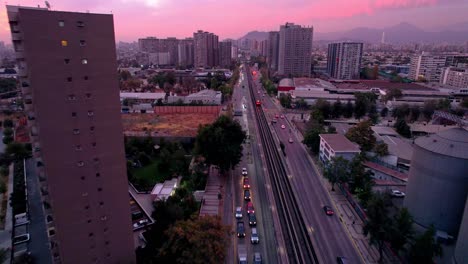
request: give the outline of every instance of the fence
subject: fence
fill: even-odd
[[[218,114],[221,110],[221,106],[155,106],[154,109],[154,113],[159,114],[164,114],[183,113],[191,113],[212,114]]]

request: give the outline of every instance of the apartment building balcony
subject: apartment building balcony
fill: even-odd
[[[23,39],[22,34],[18,31],[12,31],[12,41],[21,41]]]
[[[25,95],[30,95],[32,90],[30,86],[25,87],[23,86],[22,85],[21,90],[22,94]]]
[[[20,68],[19,66],[18,72],[18,76],[21,77],[27,77],[28,73],[27,68],[26,66],[21,66]]]
[[[24,51],[25,50],[15,50],[15,55],[16,59],[23,59],[25,58]]]
[[[38,170],[38,178],[40,182],[45,182],[47,179],[45,174],[45,170],[42,168]]]

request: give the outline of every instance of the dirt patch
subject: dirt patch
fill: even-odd
[[[153,135],[162,136],[187,137],[195,137],[197,133],[199,125],[211,124],[217,118],[218,114],[208,113],[185,113],[163,114],[154,114],[148,113],[144,114],[132,113],[130,114],[122,114],[122,120],[124,132],[127,134],[150,133]]]

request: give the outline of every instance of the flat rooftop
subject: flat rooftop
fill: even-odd
[[[344,135],[338,134],[320,134],[320,137],[336,152],[360,152],[359,146],[356,144],[347,139]]]

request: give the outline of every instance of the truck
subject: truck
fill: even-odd
[[[238,254],[239,264],[246,264],[248,263],[247,258],[247,249],[245,244],[239,244],[238,247]]]

